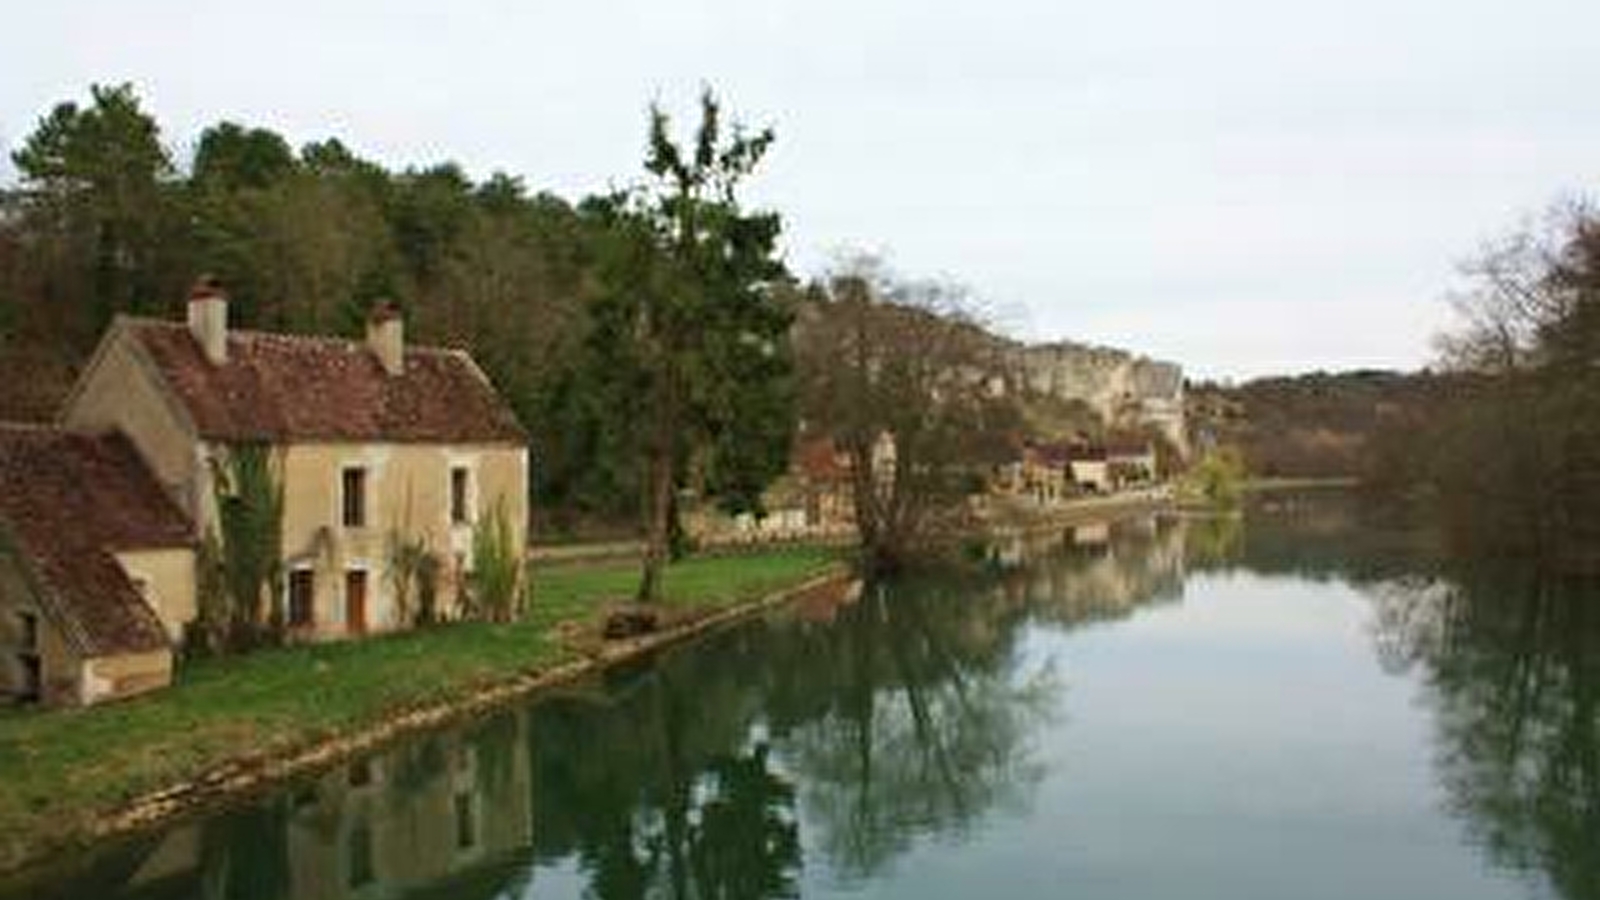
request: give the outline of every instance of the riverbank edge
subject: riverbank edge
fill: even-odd
[[[967,524],[930,536],[930,540],[941,542],[968,537],[995,528],[1019,528],[1030,533],[1112,517],[1117,517],[1141,512],[1175,509],[1177,505],[1170,488],[1158,487],[1099,496],[1079,497],[1047,506],[1011,509],[1010,513],[1021,513],[1012,518],[980,515],[978,524]],[[728,535],[700,538],[697,553],[709,556],[732,556],[781,548],[848,548],[857,545],[858,537],[852,530],[832,529],[788,535],[739,537]],[[643,544],[635,540],[586,543],[537,544],[530,547],[528,559],[535,564],[565,566],[601,564],[609,562],[639,559]]]
[[[480,716],[502,705],[559,687],[796,601],[815,592],[845,587],[857,579],[850,566],[837,562],[805,580],[757,598],[683,619],[650,634],[600,643],[593,651],[568,646],[567,652],[577,657],[548,667],[519,671],[476,689],[471,695],[400,711],[370,725],[279,754],[224,763],[197,777],[156,790],[99,814],[81,832],[53,835],[48,840],[0,845],[0,876],[12,877],[48,864],[52,855],[104,841],[131,836],[177,822],[202,810],[237,802],[269,788],[378,749],[398,739]]]

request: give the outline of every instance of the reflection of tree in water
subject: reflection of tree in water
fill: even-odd
[[[973,601],[972,591],[935,589],[924,585],[870,588],[842,626],[830,631],[806,673],[826,680],[827,707],[818,716],[795,724],[782,744],[786,759],[801,777],[808,824],[818,828],[817,842],[840,873],[848,877],[875,872],[922,834],[960,834],[977,817],[996,806],[1019,803],[1042,775],[1042,767],[1031,759],[1027,739],[1047,713],[1056,684],[1048,669],[1021,674],[1014,644],[1017,622],[993,622],[993,606]]]
[[[1184,549],[1187,568],[1199,571],[1226,568],[1240,557],[1244,544],[1244,518],[1231,513],[1216,513],[1205,515],[1193,515],[1184,520]]]
[[[560,699],[537,707],[530,726],[536,851],[543,860],[577,857],[593,897],[780,897],[797,895],[802,858],[793,774],[804,787],[805,823],[829,860],[846,871],[864,872],[882,865],[920,833],[957,832],[996,804],[1019,800],[1040,773],[1025,753],[1028,734],[1049,704],[1047,672],[1017,679],[1014,639],[1020,619],[996,620],[996,607],[969,590],[939,590],[924,586],[872,590],[830,623],[772,622],[739,629],[614,679],[604,692]]]
[[[1335,494],[1292,499],[1271,510],[1252,509],[1241,546],[1232,558],[1210,563],[1260,573],[1345,581],[1360,588],[1373,602],[1372,632],[1380,663],[1394,675],[1420,667],[1438,728],[1437,768],[1453,810],[1465,820],[1474,840],[1500,865],[1544,878],[1566,900],[1600,900],[1600,581],[1549,576],[1527,567],[1470,565],[1447,557],[1435,533],[1378,515],[1348,497]]]
[[[1303,492],[1276,492],[1252,499],[1242,518],[1198,517],[1187,519],[1186,536],[1188,566],[1191,571],[1245,571],[1261,575],[1286,575],[1317,582],[1336,580],[1363,584],[1435,571],[1440,563],[1437,533],[1362,502],[1360,496],[1346,491],[1312,490]]]
[[[1380,643],[1389,666],[1423,665],[1439,729],[1439,771],[1455,809],[1497,863],[1528,872],[1542,872],[1560,896],[1573,900],[1600,899],[1600,607],[1600,583],[1504,571],[1490,574],[1466,573],[1450,581],[1393,582],[1375,592]]]
[[[534,713],[529,739],[535,769],[533,788],[536,852],[546,860],[575,855],[590,879],[588,893],[596,898],[755,898],[795,896],[800,854],[792,788],[774,771],[766,743],[747,740],[759,696],[759,632],[746,630],[665,658],[615,679],[603,694],[560,699],[541,705]]]

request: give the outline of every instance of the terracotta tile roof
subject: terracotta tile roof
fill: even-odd
[[[847,457],[839,452],[832,438],[821,437],[802,441],[795,452],[796,461],[801,472],[805,477],[815,482],[845,481],[849,474],[849,462]]]
[[[1049,443],[1038,448],[1039,455],[1044,464],[1055,467],[1061,467],[1067,465],[1074,457],[1074,450],[1070,445],[1063,443]]]
[[[1133,437],[1127,438],[1113,438],[1106,443],[1106,451],[1109,456],[1116,457],[1142,457],[1154,451],[1152,445],[1149,441]]]
[[[157,650],[170,646],[164,629],[112,555],[113,551],[194,546],[190,523],[154,479],[129,441],[120,435],[93,436],[40,427],[0,424],[0,524],[38,581],[45,602],[70,643],[86,656]]]
[[[526,443],[526,435],[511,410],[465,352],[435,348],[406,347],[403,373],[390,377],[364,343],[343,339],[234,330],[228,337],[227,361],[218,367],[209,363],[183,323],[140,321],[132,323],[137,336],[205,439],[278,441],[291,440],[491,443]]]
[[[1096,445],[1076,445],[1067,450],[1067,460],[1075,462],[1102,462],[1108,460],[1108,453],[1105,447]]]

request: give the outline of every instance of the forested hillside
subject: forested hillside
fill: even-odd
[[[1207,383],[1192,384],[1187,395],[1187,416],[1196,447],[1212,443],[1239,447],[1252,474],[1268,477],[1340,477],[1365,475],[1380,449],[1375,438],[1418,414],[1454,389],[1455,378],[1429,373],[1406,374],[1386,371],[1358,371],[1261,378],[1230,386]]]

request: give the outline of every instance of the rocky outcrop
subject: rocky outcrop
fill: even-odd
[[[1005,341],[1011,387],[1022,395],[1082,402],[1095,411],[1107,426],[1121,428],[1154,427],[1182,452],[1187,452],[1183,372],[1178,364],[1155,360],[1121,350],[1067,342],[1033,344]]]

